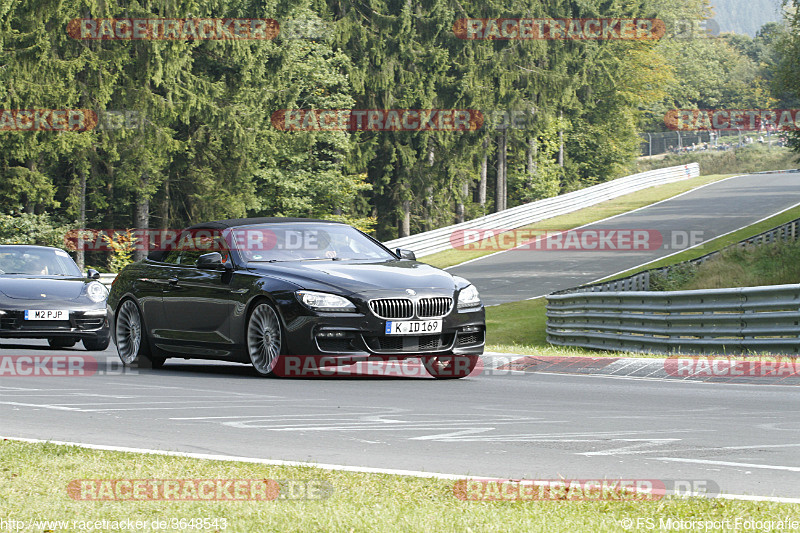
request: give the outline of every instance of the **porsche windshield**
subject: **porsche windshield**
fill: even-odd
[[[333,224],[322,225],[301,223],[293,224],[282,223],[259,225],[235,228],[232,232],[235,245],[246,262],[274,262],[320,260],[355,260],[359,259],[382,260],[392,260],[397,258],[357,230],[347,225]]]
[[[58,276],[81,277],[81,272],[70,256],[65,251],[58,249],[29,247],[23,246],[0,246],[0,275]]]

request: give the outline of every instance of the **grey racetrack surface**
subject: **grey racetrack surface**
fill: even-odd
[[[3,377],[0,381],[0,416],[3,435],[120,446],[469,475],[516,478],[712,480],[728,493],[800,498],[800,413],[794,408],[799,391],[796,387],[712,384],[544,374],[482,375],[445,383],[426,378],[306,379],[262,379],[243,365],[172,360],[160,371],[122,374],[112,351],[100,355],[100,372],[87,377]],[[50,350],[37,341],[15,344],[2,342],[2,355],[88,354],[79,350]]]
[[[478,288],[485,304],[491,305],[527,299],[588,283],[678,251],[686,236],[694,232],[705,241],[751,224],[765,217],[800,203],[800,173],[777,173],[743,176],[721,181],[649,207],[587,226],[592,229],[621,230],[656,230],[664,236],[664,244],[660,249],[652,251],[565,251],[511,250],[448,269],[451,273],[467,278]]]

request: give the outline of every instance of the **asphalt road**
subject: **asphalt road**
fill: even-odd
[[[110,445],[346,465],[508,478],[711,480],[728,493],[800,498],[800,413],[793,408],[799,391],[793,386],[732,385],[534,373],[478,376],[451,382],[422,378],[314,379],[262,379],[244,365],[169,360],[163,370],[124,374],[112,349],[98,356],[99,372],[85,377],[21,376],[0,378],[0,435]],[[49,350],[41,341],[0,342],[0,355],[92,355],[81,350]]]
[[[684,249],[693,237],[702,243],[729,232],[749,225],[765,217],[800,203],[800,173],[777,173],[744,176],[721,181],[646,208],[586,226],[587,230],[650,230],[661,235],[664,244],[653,250],[620,250],[615,240],[610,241],[617,249],[594,250],[590,251],[558,250],[558,245],[549,246],[552,250],[515,249],[485,257],[447,270],[452,273],[469,279],[479,290],[486,306],[534,298],[594,281]],[[658,242],[651,238],[650,243],[654,245]]]

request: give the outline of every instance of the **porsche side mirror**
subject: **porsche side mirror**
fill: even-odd
[[[396,255],[401,259],[416,260],[416,257],[414,252],[410,250],[397,248],[399,249],[396,249]]]
[[[226,268],[222,256],[219,252],[212,252],[200,256],[196,262],[197,269],[212,270],[225,270]]]
[[[87,278],[95,280],[99,280],[100,278],[100,274],[97,270],[93,269],[88,269],[87,272]]]

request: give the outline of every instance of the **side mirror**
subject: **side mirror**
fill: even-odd
[[[397,248],[395,254],[401,259],[416,260],[416,257],[414,252],[410,250]]]
[[[197,269],[212,270],[225,270],[226,268],[223,262],[222,255],[218,252],[212,252],[200,256],[196,262]]]
[[[88,269],[87,272],[87,278],[95,280],[99,280],[100,278],[100,274],[97,270],[93,269]]]

